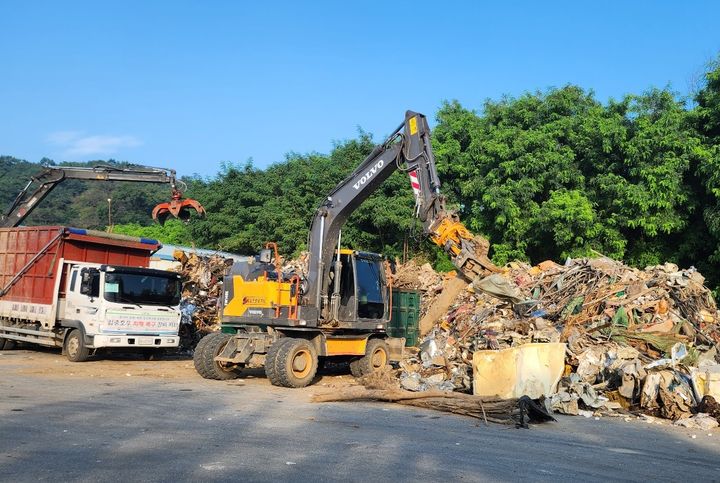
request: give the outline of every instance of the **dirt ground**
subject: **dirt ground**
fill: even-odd
[[[312,481],[515,481],[522,479],[537,481],[640,481],[717,480],[720,473],[720,438],[716,432],[704,432],[634,419],[566,417],[525,430],[444,413],[385,403],[362,402],[320,404],[311,402],[311,395],[356,383],[349,374],[323,374],[307,389],[290,389],[271,386],[261,370],[253,370],[240,380],[210,381],[197,376],[190,357],[148,361],[139,355],[121,355],[72,364],[57,351],[0,351],[0,473],[2,481]]]
[[[39,347],[37,350],[0,351],[0,361],[1,375],[17,377],[28,376],[33,379],[48,379],[59,381],[70,379],[77,381],[93,380],[98,382],[123,380],[130,383],[135,379],[143,379],[150,383],[154,380],[166,382],[204,382],[221,386],[233,385],[240,386],[250,385],[275,390],[266,377],[262,368],[245,369],[238,379],[226,381],[205,381],[195,370],[191,356],[166,355],[154,360],[146,360],[142,354],[126,353],[106,354],[94,357],[84,363],[74,363],[67,360],[58,350]],[[347,365],[340,364],[336,365],[328,364],[325,368],[321,369],[312,385],[302,389],[292,389],[286,394],[298,401],[309,402],[314,395],[359,385],[357,381],[350,374]],[[673,425],[672,421],[656,418],[618,415],[602,419],[622,421],[627,424],[646,424],[666,432],[703,432],[698,430],[689,430]],[[716,440],[720,435],[720,427],[702,434]]]
[[[172,380],[189,380],[201,378],[195,370],[191,356],[166,355],[153,360],[146,360],[142,354],[124,353],[97,356],[83,363],[74,363],[67,360],[58,350],[39,348],[35,350],[0,351],[0,364],[5,374],[25,375],[56,378],[93,379],[99,380],[136,377]],[[319,372],[313,387],[345,387],[357,384],[345,366],[331,366]],[[266,380],[263,369],[247,369],[242,374],[242,380]]]

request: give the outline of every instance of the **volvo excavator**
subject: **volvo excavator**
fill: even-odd
[[[174,170],[163,168],[139,167],[120,168],[114,166],[102,165],[93,167],[52,166],[44,167],[42,171],[31,178],[17,196],[6,212],[0,216],[0,228],[8,228],[20,226],[34,208],[57,186],[63,181],[68,179],[106,181],[122,181],[156,183],[170,185],[171,193],[170,201],[157,205],[152,212],[153,219],[162,224],[171,216],[187,221],[192,211],[204,216],[205,210],[199,202],[188,198],[183,198],[184,183],[177,178]],[[35,184],[35,189],[29,193],[30,189]]]
[[[416,202],[414,214],[418,217],[427,236],[446,251],[461,275],[469,281],[500,271],[488,258],[489,243],[481,237],[473,236],[448,207],[440,189],[440,183],[430,142],[430,132],[425,115],[408,111],[403,122],[386,141],[376,147],[353,172],[329,193],[315,213],[309,233],[307,275],[282,273],[276,245],[269,243],[254,260],[235,266],[232,273],[224,278],[221,318],[222,330],[202,338],[194,353],[194,366],[200,375],[209,379],[230,379],[238,376],[243,367],[264,366],[266,375],[273,385],[288,387],[304,387],[312,382],[320,363],[331,356],[349,361],[351,372],[357,377],[381,369],[401,354],[404,340],[389,338],[387,332],[392,304],[391,275],[380,255],[342,248],[342,226],[351,214],[395,171],[400,170],[408,174]]]

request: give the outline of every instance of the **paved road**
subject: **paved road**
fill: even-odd
[[[144,361],[123,362],[122,372],[137,364],[141,371],[89,377],[77,373],[55,353],[0,352],[0,480],[16,482],[46,480],[69,481],[277,481],[424,481],[599,480],[669,480],[720,480],[720,430],[712,434],[613,418],[592,419],[564,417],[557,422],[521,430],[498,425],[487,427],[473,419],[389,404],[371,403],[310,403],[309,396],[314,392],[344,379],[325,376],[318,386],[300,391],[273,387],[262,377],[228,382],[206,381],[193,374],[186,361],[173,361],[184,369],[174,374],[165,367],[156,374],[148,373]]]

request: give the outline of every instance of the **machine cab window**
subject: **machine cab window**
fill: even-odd
[[[358,318],[373,319],[382,319],[385,314],[385,299],[384,294],[385,283],[380,260],[358,256],[355,259],[355,268],[357,284]]]
[[[381,259],[376,254],[353,252],[349,250],[342,250],[346,252],[341,254],[342,270],[339,278],[340,282],[340,296],[338,318],[344,321],[355,321],[359,319],[365,319],[378,320],[386,317],[386,312],[387,289]],[[331,272],[330,294],[333,292],[336,276]]]

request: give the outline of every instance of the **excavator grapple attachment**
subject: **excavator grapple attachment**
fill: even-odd
[[[187,198],[182,198],[182,193],[178,191],[174,191],[170,202],[162,203],[158,204],[152,211],[152,219],[163,225],[171,215],[183,221],[188,221],[193,211],[203,217],[206,213],[204,207],[198,201]]]
[[[470,232],[459,220],[455,213],[442,213],[430,228],[429,233],[430,239],[437,245],[444,248],[454,263],[468,280],[472,280],[478,276],[483,276],[503,271],[494,265],[487,255],[490,247],[489,241],[481,236],[473,236]]]

